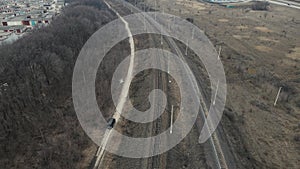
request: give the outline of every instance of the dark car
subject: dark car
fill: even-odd
[[[191,23],[195,22],[194,21],[194,19],[192,18],[187,18],[185,19]]]
[[[112,129],[113,128],[116,121],[114,118],[110,118],[108,121],[107,126],[108,129]]]

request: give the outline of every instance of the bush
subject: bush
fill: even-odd
[[[254,4],[252,6],[252,10],[268,10],[269,3],[266,1],[258,1],[254,2]]]

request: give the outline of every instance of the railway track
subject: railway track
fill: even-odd
[[[167,76],[162,76],[162,72],[157,70],[155,70],[154,77],[153,76],[154,82],[154,88],[159,89],[160,89],[166,92],[167,90],[167,86],[168,80]],[[161,155],[157,155],[149,158],[147,158],[147,166],[143,166],[146,168],[152,169],[156,168],[157,169],[162,168],[161,165]],[[155,135],[159,135],[162,130],[162,126],[163,120],[161,116],[160,116],[153,122],[152,127],[152,132],[147,136]],[[124,8],[122,4],[114,3],[110,3],[109,5],[121,15],[125,15],[129,13],[132,9],[128,10],[128,8]],[[98,163],[95,168],[101,168],[102,161],[105,157],[105,152],[100,155],[97,152]],[[154,150],[155,150],[159,149],[160,141],[159,137],[155,139]],[[162,108],[157,106],[155,112],[158,113],[163,110],[159,110]],[[158,43],[153,37],[151,40],[153,44]],[[152,61],[157,63],[155,64],[160,64],[160,60],[154,60]],[[98,148],[98,152],[103,149],[104,148],[100,148],[99,150]],[[158,105],[160,104],[156,104],[154,105]]]
[[[228,168],[223,153],[222,155],[222,150],[218,144],[216,147],[214,142],[218,142],[216,136],[213,136],[213,137],[210,141],[212,147],[214,152],[215,152],[216,158],[215,156],[216,166],[213,168]],[[128,11],[135,12],[142,12],[136,7],[135,7],[129,3],[124,1],[123,2],[112,0],[114,1],[109,1],[112,6],[114,7],[123,14],[128,14]],[[158,71],[157,71],[154,78],[155,80],[155,85],[154,83],[155,88],[159,88],[165,91],[168,89],[168,76],[162,76],[162,72]],[[162,161],[162,155],[156,155],[158,156],[151,157],[147,159],[147,168],[152,168],[150,169],[157,168],[161,168],[162,166],[161,159]],[[181,52],[181,50],[171,38],[167,38],[165,37],[163,38],[165,42],[166,43],[167,43],[173,53],[177,53],[184,61],[185,59]],[[162,127],[163,120],[161,116],[159,116],[152,125],[153,126],[152,131],[152,135],[156,135],[158,134],[163,130]],[[160,141],[161,140],[157,139],[156,138],[154,147],[155,149],[159,149]],[[156,27],[156,29],[160,29],[158,23],[153,23],[153,27]],[[153,19],[151,21],[151,18],[146,18],[147,22],[152,23]],[[167,103],[167,109],[170,109],[171,104]],[[159,106],[155,112],[160,112],[159,108]],[[202,106],[206,107],[205,103],[202,103]],[[204,112],[208,112],[207,109],[202,111]],[[158,64],[160,64],[160,60],[157,60]],[[160,44],[160,41],[155,43]],[[167,121],[170,122],[170,120]]]
[[[227,163],[221,147],[217,136],[215,135],[217,134],[213,134],[211,138],[209,138],[209,142],[210,142],[214,157],[215,164],[214,168],[223,168],[228,169]],[[168,37],[164,37],[165,41],[169,44],[169,46],[173,52],[177,54],[182,60],[186,62],[186,60],[182,53],[180,48],[177,45],[173,39]],[[208,110],[205,102],[203,101],[205,100],[200,91],[199,94],[199,99],[201,103],[202,110],[200,111],[201,119],[205,119],[209,111]],[[122,5],[127,8],[131,10],[130,11],[138,13],[143,11],[129,3],[123,1]],[[154,20],[151,16],[146,16],[146,20],[151,23],[152,23],[152,26],[156,29],[162,29],[159,27],[161,27],[157,21],[156,23],[156,17]],[[189,72],[187,68],[186,70],[189,76],[193,72]],[[200,125],[197,124],[198,128],[199,126],[199,131],[201,131]],[[193,86],[197,86],[197,84],[193,84]],[[117,2],[117,0],[112,1]]]
[[[158,155],[150,158],[150,163],[148,159],[148,167],[146,168],[150,169],[159,168],[160,164],[160,155]],[[159,134],[161,130],[162,118],[160,115],[153,123],[156,123],[153,126],[153,128],[152,135],[156,135]],[[158,89],[162,89],[161,72],[157,70],[155,70],[154,79],[155,79],[154,88]],[[159,148],[160,141],[159,138],[157,138],[155,139],[154,150],[158,150]],[[155,113],[159,113],[160,111],[160,107],[156,107]],[[155,64],[161,64],[156,60],[153,61],[158,63]],[[158,105],[157,103],[156,105]],[[154,42],[154,39],[153,40]]]
[[[165,75],[162,71],[156,70],[155,69],[154,80],[155,78],[154,88],[159,89],[160,89],[166,93],[168,93],[168,76]],[[150,161],[148,158],[148,164],[147,168],[150,169],[156,169],[163,168],[164,164],[161,163],[162,160],[165,160],[163,156],[164,155],[158,155],[150,158]],[[163,116],[159,116],[153,123],[155,123],[153,129],[152,135],[157,135],[159,134],[166,129],[162,125],[165,120],[169,121],[169,119],[164,119],[164,117]],[[159,149],[160,141],[162,141],[158,138],[160,137],[156,138],[154,146],[154,150],[158,150]],[[158,42],[157,38],[151,38],[152,43],[155,44],[160,44],[160,42]],[[162,60],[153,60],[158,66],[158,64],[162,64],[164,63],[160,61]],[[164,109],[164,113],[166,113],[166,109],[169,109],[170,105],[169,100],[168,98],[167,106],[165,110]],[[157,110],[154,112],[157,113],[161,112],[161,107],[156,106]],[[162,48],[163,48],[163,46],[159,47]],[[167,66],[166,64],[163,66]],[[169,96],[168,94],[167,97]],[[155,104],[158,105],[160,104]]]

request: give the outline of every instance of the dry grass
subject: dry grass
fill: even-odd
[[[222,22],[228,22],[230,20],[226,19],[220,19],[217,21]]]
[[[185,6],[185,7],[194,9],[198,10],[202,10],[206,9],[204,5],[195,1],[177,0],[179,1],[176,1],[176,4],[179,5]]]
[[[263,52],[270,52],[273,50],[271,48],[261,45],[257,45],[259,46],[255,46],[256,49]]]
[[[233,35],[233,37],[240,40],[245,39],[249,39],[251,37],[248,35]]]
[[[273,32],[273,31],[266,27],[255,27],[255,29],[260,31],[263,32],[267,32],[265,33],[269,32],[269,33]]]
[[[300,47],[295,47],[291,53],[287,54],[287,57],[294,59],[299,59],[300,61]]]
[[[274,39],[261,36],[262,37],[258,37],[259,40],[264,41],[273,42],[278,43],[279,41],[280,40],[276,40]]]

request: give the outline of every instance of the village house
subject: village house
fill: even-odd
[[[9,0],[0,3],[0,41],[4,40],[8,37],[15,34],[21,34],[25,33],[29,30],[35,28],[39,28],[43,26],[50,24],[54,17],[59,14],[60,10],[65,6],[65,1],[63,0],[21,0],[17,1],[13,0]]]

